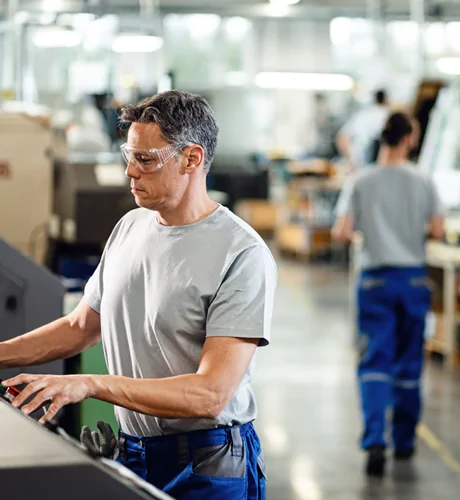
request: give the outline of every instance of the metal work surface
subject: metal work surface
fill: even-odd
[[[107,497],[113,500],[144,500],[153,499],[166,500],[171,498],[136,478],[136,484],[129,480],[121,479],[126,469],[120,466],[118,470],[112,470],[104,464],[91,458],[75,444],[70,442],[46,429],[8,404],[0,400],[0,426],[2,430],[2,445],[0,449],[0,482],[2,486],[2,497],[11,500],[27,500],[31,497],[46,500],[60,500],[64,497],[68,500],[99,500]],[[139,490],[138,487],[149,487],[150,494]]]

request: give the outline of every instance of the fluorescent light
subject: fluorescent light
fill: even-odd
[[[283,17],[288,15],[290,11],[290,6],[286,4],[268,4],[270,5],[266,5],[265,11],[267,16],[274,17]]]
[[[285,89],[318,90],[331,90],[344,91],[352,89],[354,81],[350,76],[342,74],[299,73],[277,72],[262,72],[255,76],[255,84],[262,88]]]
[[[268,1],[272,4],[279,5],[293,5],[299,3],[300,0],[270,0]]]
[[[163,45],[163,39],[157,36],[135,35],[118,35],[115,39],[112,45],[113,51],[119,53],[141,53],[154,52],[160,49]]]
[[[82,39],[81,35],[75,31],[67,30],[59,28],[50,28],[40,29],[33,35],[33,42],[35,46],[43,48],[62,47],[74,47],[79,45]]]
[[[460,57],[441,57],[436,62],[437,69],[442,73],[453,75],[460,75]]]

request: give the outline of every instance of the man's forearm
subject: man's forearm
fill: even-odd
[[[162,418],[207,418],[214,419],[223,411],[227,398],[218,397],[219,391],[209,383],[207,377],[197,374],[189,374],[161,379],[135,379],[126,377],[105,375],[97,375],[91,376],[89,396],[93,398],[105,401],[137,412]]]
[[[41,364],[56,360],[70,357],[77,354],[90,346],[88,336],[76,325],[72,325],[68,317],[64,317],[31,332],[7,341],[0,343],[0,369]],[[97,343],[93,341],[92,344]]]

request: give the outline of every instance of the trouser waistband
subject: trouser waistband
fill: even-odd
[[[188,463],[193,449],[228,444],[232,447],[232,455],[239,457],[243,456],[243,438],[249,433],[254,431],[252,422],[250,422],[239,426],[222,427],[206,430],[201,430],[168,435],[141,437],[129,435],[120,430],[120,451],[123,455],[125,446],[131,443],[142,447],[171,446],[176,447],[180,462]]]

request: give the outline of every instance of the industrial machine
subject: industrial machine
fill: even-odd
[[[51,134],[50,130],[43,122],[21,113],[7,112],[0,112],[0,212],[2,216],[0,223],[0,236],[27,255],[39,262],[43,262],[46,252],[46,237],[47,225],[50,218],[52,205],[52,165],[50,156]]]
[[[173,500],[170,496],[147,483],[123,466],[113,461],[105,459],[95,459],[89,456],[78,442],[70,438],[58,427],[54,427],[54,432],[32,420],[0,398],[0,425],[3,431],[2,444],[0,448],[0,480],[2,493],[1,497],[10,500],[28,500],[32,498],[51,500],[83,500],[99,500],[109,498],[113,500]]]
[[[103,247],[115,225],[128,211],[137,207],[129,188],[129,180],[125,175],[120,155],[108,153],[74,154],[66,158],[56,160],[55,166],[53,214],[50,234],[52,247],[49,265],[54,271],[59,272],[58,261],[69,256],[74,257],[81,257],[93,255],[100,256]]]
[[[10,339],[48,323],[62,316],[64,288],[59,280],[46,269],[25,256],[12,246],[0,238],[0,342]],[[41,366],[0,370],[0,374],[3,380],[23,372],[59,374],[64,373],[64,361],[55,361]]]

